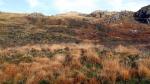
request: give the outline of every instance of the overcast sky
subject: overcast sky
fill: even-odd
[[[0,0],[0,11],[11,12],[21,12],[27,13],[36,12],[40,12],[47,15],[51,15],[61,13],[63,12],[74,11],[85,13],[89,13],[96,10],[102,10],[115,11],[128,10],[132,11],[136,11],[143,6],[149,5],[150,4],[150,0]]]

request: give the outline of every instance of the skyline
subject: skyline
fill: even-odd
[[[73,11],[84,13],[88,13],[92,12],[96,10],[100,10],[115,11],[127,10],[132,11],[136,11],[140,9],[142,7],[150,4],[150,0],[0,0],[0,11],[5,12],[23,13],[27,13],[38,12],[42,13],[46,15],[53,15],[66,12]]]

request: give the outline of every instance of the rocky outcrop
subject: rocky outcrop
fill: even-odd
[[[106,17],[104,18],[104,22],[109,24],[110,23],[120,23],[121,21],[128,20],[132,21],[133,13],[134,12],[128,11],[120,11],[122,12],[117,12],[108,17]]]
[[[134,14],[135,19],[141,22],[150,24],[150,5],[143,7],[138,11]]]
[[[105,11],[97,10],[88,15],[89,16],[91,17],[102,18],[110,16],[116,13],[117,12],[111,12]]]
[[[95,11],[88,15],[89,17],[93,17],[99,19],[104,23],[108,24],[113,23],[120,23],[120,21],[128,20],[129,18],[129,21],[132,21],[132,17],[134,21],[133,14],[135,13],[131,11],[126,11],[116,12],[102,11],[98,11],[100,10],[96,11]]]
[[[27,21],[28,19],[29,21],[29,23],[34,24],[38,24],[45,23],[46,19],[46,15],[45,17],[42,13],[35,13],[37,12],[29,14],[26,16]]]
[[[37,18],[41,18],[45,16],[41,13],[35,13],[37,12],[29,14],[28,13],[28,17]]]

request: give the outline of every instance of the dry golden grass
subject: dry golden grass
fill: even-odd
[[[126,53],[134,55],[139,54],[140,54],[140,51],[136,48],[132,46],[128,47],[127,47],[120,45],[115,48],[115,52],[120,53]]]
[[[139,75],[145,77],[149,78],[150,80],[150,58],[146,58],[148,59],[143,59],[139,62],[138,71]]]
[[[120,69],[119,73],[120,75],[123,79],[124,80],[129,80],[131,77],[130,69],[126,68],[124,68],[124,67]]]
[[[105,80],[110,81],[114,84],[116,83],[116,80],[118,76],[118,73],[121,68],[119,62],[119,60],[117,59],[112,59],[108,60],[104,60],[102,64],[103,64],[103,68],[101,72],[101,75]]]
[[[125,59],[120,57],[116,54],[125,53],[129,53],[124,55],[134,55],[136,51],[137,53],[135,54],[140,54],[138,50],[136,49],[132,52],[130,48],[122,47],[116,48],[114,54],[114,50],[103,50],[108,48],[106,48],[100,45],[96,45],[88,43],[89,44],[55,44],[47,45],[49,44],[39,45],[28,45],[20,47],[1,49],[0,54],[4,58],[8,56],[10,57],[14,55],[19,55],[14,59],[18,59],[28,53],[32,60],[29,62],[24,61],[14,62],[8,62],[11,60],[7,60],[3,61],[1,66],[0,67],[0,83],[5,83],[9,81],[10,82],[14,84],[16,84],[20,82],[21,81],[25,83],[26,84],[37,84],[42,82],[46,82],[46,84],[50,83],[63,84],[82,84],[80,83],[89,84],[105,84],[106,81],[111,84],[115,84],[119,81],[118,80],[122,81],[126,81],[130,80],[137,75],[141,76],[142,77],[150,78],[150,68],[149,63],[150,65],[150,61],[149,59],[141,58],[141,60],[135,60],[139,62],[137,62],[138,68],[135,68],[125,64],[121,61]],[[32,56],[33,53],[40,53],[39,56]],[[47,53],[52,53],[52,57],[46,56],[50,54],[44,54]]]

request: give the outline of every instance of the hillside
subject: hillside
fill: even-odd
[[[140,21],[135,17],[135,13],[130,11],[115,12],[101,11],[95,11],[90,14],[82,14],[75,12],[71,12],[57,15],[53,16],[46,16],[40,13],[23,14],[11,13],[7,13],[1,12],[0,15],[0,79],[0,84],[138,84],[149,84],[150,82],[150,24]]]
[[[70,14],[73,16],[69,16],[68,12],[65,16],[65,14],[54,16],[47,16],[35,14],[17,14],[1,13],[0,16],[1,35],[0,36],[0,45],[5,48],[5,47],[22,46],[29,44],[38,44],[65,43],[81,43],[86,41],[95,42],[93,43],[103,44],[107,43],[111,45],[117,44],[132,45],[143,45],[148,46],[150,41],[149,35],[150,31],[149,29],[149,25],[141,23],[138,22],[134,20],[132,12],[123,11],[123,12],[111,14],[102,14],[105,16],[97,18],[96,16],[79,14]]]

